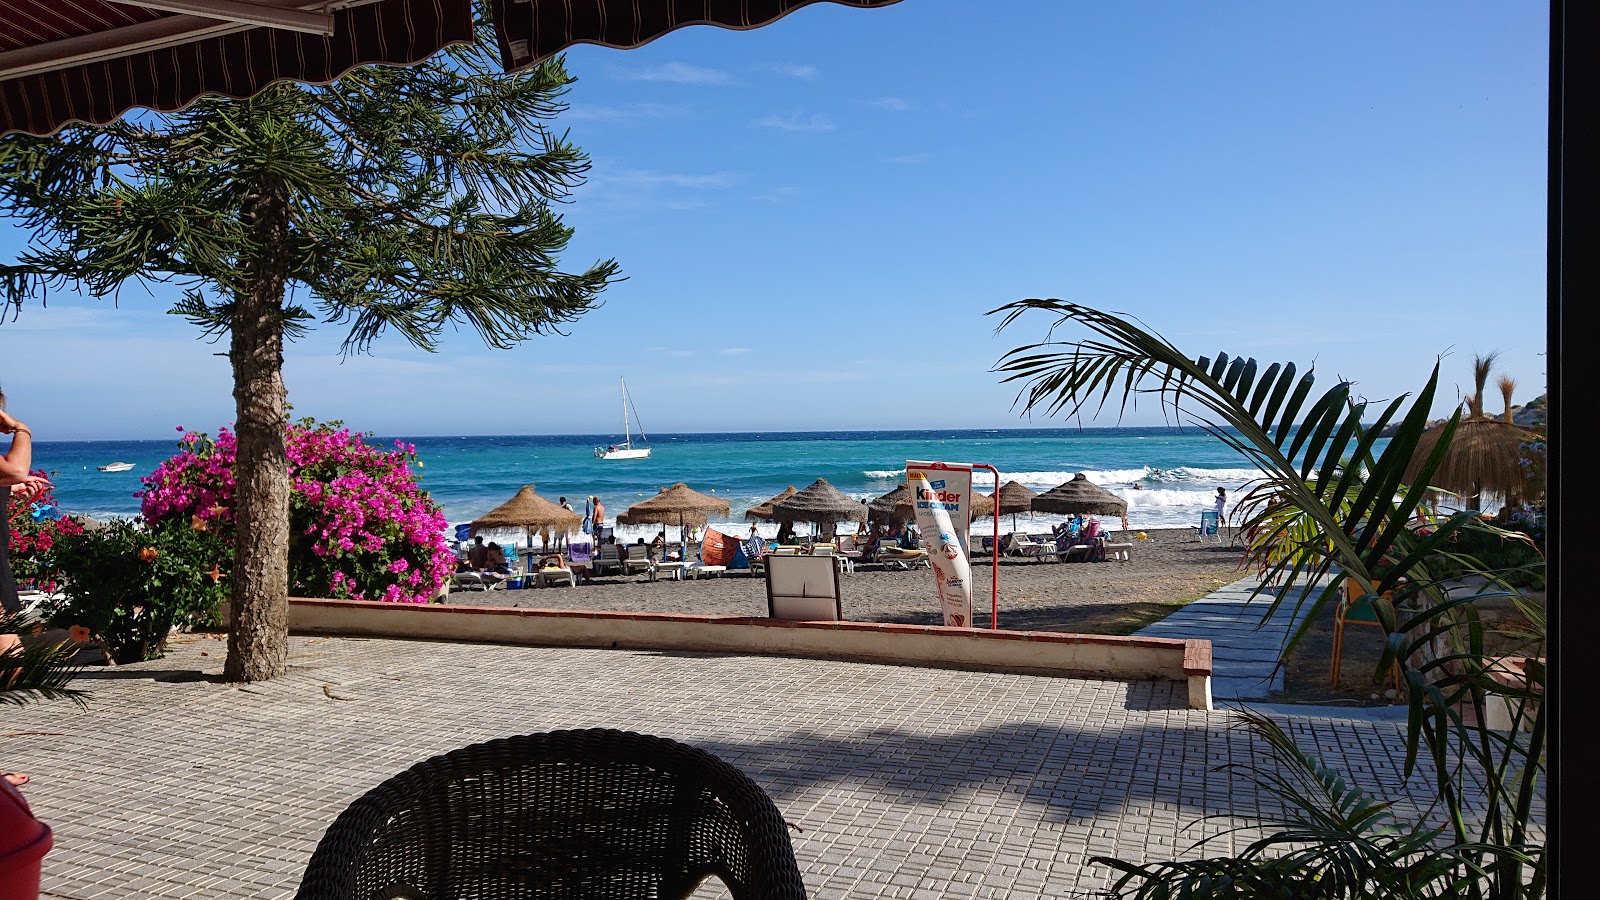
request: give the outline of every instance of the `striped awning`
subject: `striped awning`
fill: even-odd
[[[74,121],[102,125],[137,107],[173,112],[206,94],[245,98],[280,80],[326,83],[355,66],[370,63],[415,64],[450,44],[473,40],[473,0],[30,0],[0,0],[0,134],[19,131],[45,136]],[[481,0],[490,6],[506,71],[523,70],[577,42],[633,48],[680,27],[702,23],[740,29],[759,27],[818,0]],[[825,0],[862,8],[890,5],[897,0]]]

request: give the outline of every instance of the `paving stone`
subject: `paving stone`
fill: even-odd
[[[749,773],[802,831],[791,835],[811,896],[850,900],[902,897],[1089,897],[1109,886],[1111,871],[1089,860],[1097,854],[1139,862],[1179,857],[1200,836],[1220,834],[1271,808],[1247,779],[1216,772],[1219,766],[1249,762],[1257,748],[1229,710],[1188,711],[1182,685],[1057,678],[779,658],[294,637],[287,677],[241,688],[220,683],[216,640],[179,641],[166,658],[81,679],[92,695],[87,711],[47,702],[10,711],[0,753],[8,766],[34,775],[26,792],[36,814],[55,829],[56,847],[43,861],[45,896],[88,899],[290,898],[323,830],[358,795],[419,760],[478,740],[561,728],[612,727],[663,735],[704,748]],[[1360,711],[1271,706],[1290,734],[1364,788],[1396,801],[1398,814],[1427,807],[1429,776],[1402,781],[1403,724]],[[1256,618],[1238,613],[1246,589],[1236,584],[1195,606],[1209,628],[1231,622],[1228,645],[1274,651],[1276,634],[1251,634]],[[1247,686],[1228,679],[1226,658],[1218,660],[1218,681],[1243,697]],[[1180,615],[1158,624],[1179,636],[1194,636]],[[721,885],[706,885],[696,899],[728,897]],[[1226,837],[1206,852],[1228,852],[1240,844]]]

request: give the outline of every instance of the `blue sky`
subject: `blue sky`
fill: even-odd
[[[618,376],[624,376],[649,432],[1029,426],[1064,423],[1022,417],[990,368],[1005,350],[1043,337],[1044,321],[1026,321],[997,336],[985,311],[1021,297],[1055,296],[1134,316],[1192,355],[1222,352],[1310,364],[1377,400],[1419,388],[1436,357],[1445,354],[1440,415],[1470,386],[1472,356],[1493,351],[1525,402],[1543,391],[1548,8],[1530,3],[1305,4],[908,0],[876,11],[815,4],[754,32],[691,27],[629,52],[581,45],[568,53],[571,110],[557,121],[594,159],[590,181],[562,211],[577,233],[563,260],[573,270],[615,256],[627,277],[564,336],[540,337],[501,352],[462,332],[432,355],[384,338],[370,355],[340,359],[338,329],[325,328],[289,348],[286,375],[294,412],[389,435],[619,432]],[[210,431],[233,420],[230,373],[218,350],[167,310],[172,295],[128,290],[117,305],[59,294],[0,327],[0,383],[41,440],[168,437],[178,425]],[[0,223],[0,254],[13,255],[27,236]],[[1140,409],[1123,424],[1161,424],[1156,409]]]

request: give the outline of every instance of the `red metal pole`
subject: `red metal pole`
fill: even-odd
[[[995,490],[993,515],[994,519],[994,529],[992,547],[992,591],[991,630],[998,630],[998,574],[1000,514],[998,503],[998,492],[1000,485],[1000,476],[997,468],[987,464],[974,463],[972,468],[980,468],[990,470],[994,475]]]

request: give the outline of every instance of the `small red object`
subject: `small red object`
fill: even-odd
[[[41,860],[53,846],[53,837],[50,827],[35,818],[21,792],[7,780],[0,778],[0,900],[38,900]]]

